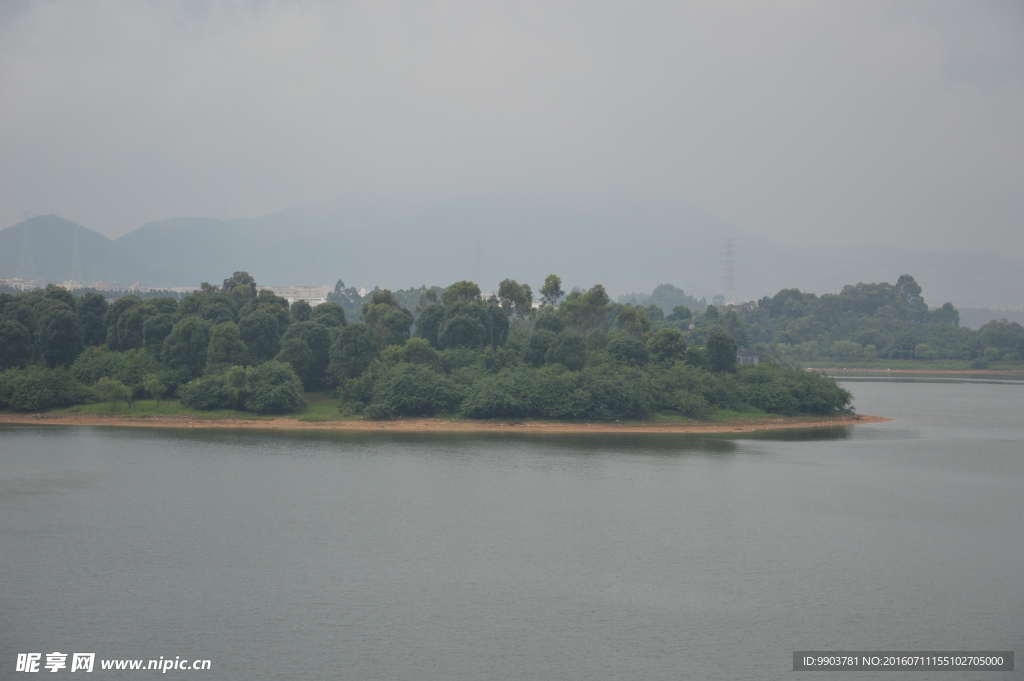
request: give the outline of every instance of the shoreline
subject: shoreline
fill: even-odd
[[[608,423],[583,423],[536,421],[491,421],[449,420],[430,418],[397,419],[386,421],[353,420],[349,421],[302,421],[293,417],[277,417],[257,420],[235,419],[203,419],[184,416],[170,417],[136,417],[60,414],[0,414],[0,423],[75,426],[250,429],[321,431],[387,431],[418,433],[435,432],[566,434],[605,433],[732,433],[786,429],[845,426],[892,421],[890,418],[857,414],[826,417],[795,417],[789,418],[741,419],[719,422],[666,423],[644,422]]]
[[[810,371],[831,372],[840,373],[844,372],[849,373],[902,373],[925,374],[960,374],[983,375],[1019,375],[1024,376],[1024,371],[1016,370],[988,370],[956,369],[899,369],[877,368],[822,368],[808,367],[804,369]]]

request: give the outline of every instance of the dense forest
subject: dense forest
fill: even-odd
[[[737,306],[726,315],[735,314],[739,324],[731,323],[737,343],[758,348],[766,356],[810,361],[821,357],[833,359],[879,358],[932,360],[939,359],[969,360],[972,368],[985,369],[991,361],[1018,362],[1024,359],[1024,328],[1018,323],[992,319],[976,331],[960,326],[959,312],[949,302],[931,310],[923,298],[921,288],[911,275],[902,275],[895,284],[879,283],[847,285],[837,294],[816,295],[789,288],[755,302]]]
[[[557,275],[548,276],[536,297],[530,286],[507,279],[486,299],[475,282],[461,281],[445,287],[361,292],[339,281],[328,301],[313,308],[301,300],[292,304],[259,287],[246,272],[237,272],[220,285],[203,284],[199,291],[180,298],[126,295],[111,301],[97,292],[73,292],[54,286],[16,294],[0,293],[0,406],[27,411],[82,403],[172,398],[193,409],[242,409],[261,414],[302,411],[306,392],[332,392],[342,414],[385,418],[408,415],[457,414],[474,418],[645,419],[659,412],[700,419],[719,409],[787,414],[827,414],[848,408],[851,396],[828,378],[787,366],[792,358],[960,358],[981,369],[990,361],[1013,361],[1024,357],[1024,327],[995,319],[977,331],[961,328],[952,304],[929,310],[914,279],[906,274],[894,284],[857,284],[820,297],[791,288],[747,305],[710,306],[669,285],[661,286],[641,305],[614,303],[601,285],[565,292]],[[737,351],[744,347],[761,353],[759,366],[737,366]]]
[[[536,302],[530,286],[505,279],[496,293],[484,299],[477,284],[465,280],[448,286],[394,292],[377,289],[364,295],[339,283],[331,301],[312,307],[300,300],[292,304],[258,287],[250,275],[239,271],[218,286],[208,284],[184,298],[122,296],[111,303],[95,291],[77,295],[55,286],[0,298],[0,406],[27,411],[96,401],[177,398],[187,407],[198,409],[235,408],[264,414],[301,411],[307,391],[332,391],[342,413],[380,418],[409,415],[458,414],[473,418],[642,419],[661,412],[697,419],[717,409],[752,410],[783,414],[828,414],[848,408],[851,396],[826,377],[775,364],[737,368],[737,338],[748,332],[733,309],[719,315],[712,305],[697,315],[681,304],[667,314],[654,304],[644,307],[613,303],[601,285],[565,293],[557,276],[548,276]]]

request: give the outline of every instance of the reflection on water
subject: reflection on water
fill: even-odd
[[[859,412],[895,418],[885,423],[727,434],[624,434],[434,433],[0,426],[0,670],[24,652],[93,651],[106,658],[199,657],[214,661],[204,679],[346,678],[433,681],[492,679],[790,679],[793,650],[1014,649],[1024,636],[1024,547],[1016,540],[1024,508],[1024,427],[1019,416],[1024,390],[1019,384],[875,382],[854,386]],[[1019,674],[986,673],[984,679],[1021,678]],[[858,681],[891,677],[859,672]],[[99,678],[135,678],[111,672]]]

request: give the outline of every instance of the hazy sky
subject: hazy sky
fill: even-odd
[[[560,201],[582,206],[607,199],[666,205],[689,203],[778,242],[891,243],[920,250],[991,249],[1024,259],[1024,3],[858,2],[685,3],[601,2],[146,2],[5,2],[0,5],[0,228],[17,223],[24,214],[56,213],[113,237],[153,220],[182,215],[221,217],[257,216],[296,205],[349,197],[443,200],[470,197]]]

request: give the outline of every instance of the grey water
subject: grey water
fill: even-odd
[[[102,671],[102,659],[210,659],[209,671],[170,671],[160,677],[216,679],[826,679],[1023,679],[1020,660],[1014,673],[792,672],[795,650],[1024,650],[1024,385],[1017,383],[872,381],[848,383],[860,413],[892,417],[890,423],[730,435],[545,436],[366,433],[293,433],[176,429],[28,426],[0,426],[0,678],[21,678],[14,662],[20,653],[95,652],[98,679],[152,677],[157,671]]]

